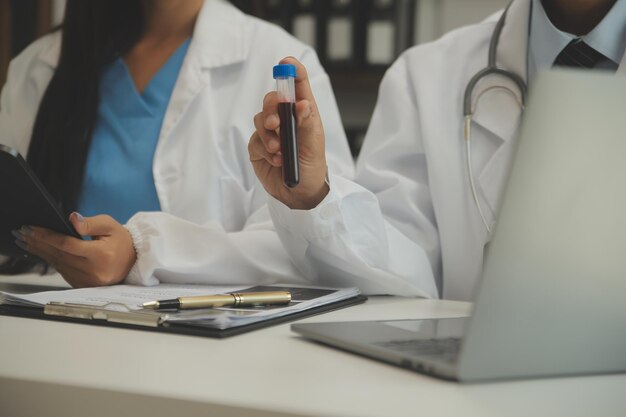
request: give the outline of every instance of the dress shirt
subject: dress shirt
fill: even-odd
[[[550,69],[556,58],[563,49],[574,39],[581,39],[590,46],[607,57],[616,64],[620,62],[626,49],[626,0],[618,0],[600,23],[589,33],[580,37],[557,29],[549,19],[540,0],[533,0],[531,7],[531,12],[528,57],[528,80],[530,85],[539,71]],[[606,68],[607,62],[600,62],[596,68]]]

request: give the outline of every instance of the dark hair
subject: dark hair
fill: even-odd
[[[99,87],[103,67],[129,51],[139,38],[143,30],[143,15],[140,0],[67,0],[64,21],[61,26],[62,40],[60,55],[56,70],[42,98],[34,124],[27,159],[28,163],[66,214],[76,209],[82,186],[87,156],[96,120],[100,94]],[[32,270],[38,263],[36,258],[14,257],[0,267],[0,273],[17,274]]]
[[[86,160],[96,120],[100,94],[99,87],[103,67],[129,51],[139,38],[143,30],[143,16],[140,0],[68,0],[62,25],[62,44],[57,68],[42,98],[34,124],[27,160],[36,174],[57,201],[64,212],[68,213],[76,209],[84,176]]]

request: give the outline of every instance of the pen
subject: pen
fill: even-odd
[[[284,291],[278,291],[274,292],[265,292],[235,293],[201,296],[180,297],[173,299],[154,301],[143,303],[143,308],[150,309],[181,309],[204,308],[213,308],[225,306],[240,306],[276,304],[288,304],[291,300],[291,293]]]

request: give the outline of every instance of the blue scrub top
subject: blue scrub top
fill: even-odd
[[[81,214],[88,216],[108,214],[123,225],[138,211],[157,211],[161,208],[154,182],[153,171],[153,160],[164,116],[181,66],[190,42],[188,39],[178,48],[148,83],[140,95],[137,90],[129,71],[121,57],[105,68],[102,75],[100,87],[100,100],[96,124],[87,158],[85,172],[78,209]]]

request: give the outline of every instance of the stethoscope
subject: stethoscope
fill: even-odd
[[[526,103],[527,87],[525,81],[518,75],[508,70],[496,66],[496,56],[497,48],[508,10],[510,4],[504,11],[496,25],[490,41],[488,56],[488,66],[477,73],[470,80],[465,89],[463,106],[464,122],[464,138],[466,146],[466,161],[470,185],[474,201],[489,237],[491,234],[491,227],[487,221],[476,191],[471,160],[471,126],[473,113],[476,109],[477,103],[481,96],[488,91],[495,89],[503,89],[511,94],[515,99],[523,111]],[[497,75],[505,77],[514,82],[519,90],[521,99],[510,88],[503,86],[493,86],[486,89],[479,94],[472,104],[472,93],[479,81],[490,75]]]

